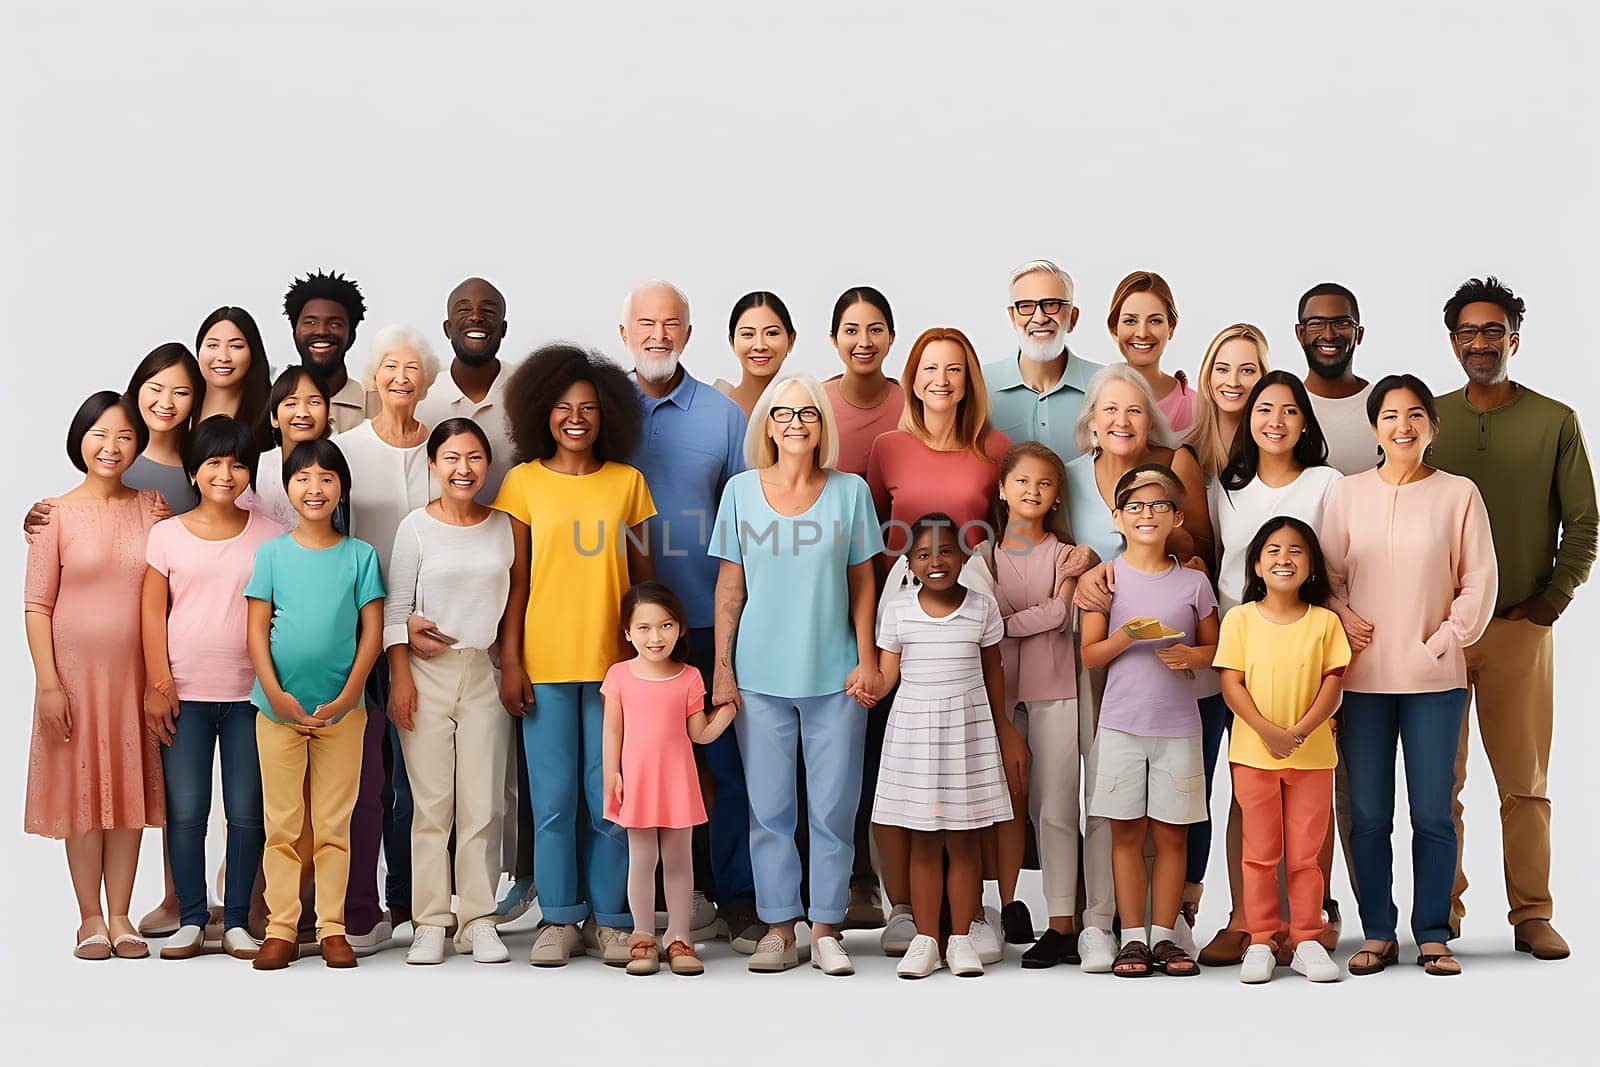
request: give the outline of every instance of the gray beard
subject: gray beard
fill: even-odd
[[[677,372],[680,361],[680,353],[675,353],[670,357],[659,359],[635,353],[636,374],[641,378],[657,384],[669,381]]]
[[[1507,379],[1509,368],[1509,357],[1500,360],[1491,371],[1474,371],[1464,368],[1470,381],[1481,386],[1487,387],[1499,385]]]
[[[1059,329],[1049,341],[1035,341],[1028,337],[1025,329],[1015,329],[1021,357],[1037,363],[1049,363],[1060,357],[1067,347],[1066,331]]]

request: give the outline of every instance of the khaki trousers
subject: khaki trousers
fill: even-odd
[[[495,672],[485,649],[449,649],[430,660],[410,655],[411,672],[418,692],[413,730],[398,730],[413,796],[411,837],[414,923],[445,928],[451,920],[451,867],[449,851],[450,831],[455,830],[454,884],[460,899],[459,934],[474,921],[495,914],[502,818],[505,814],[504,777],[511,740],[511,719],[500,702]]]
[[[295,942],[301,910],[301,859],[295,847],[308,818],[312,831],[312,864],[315,876],[315,905],[318,939],[344,934],[344,905],[350,866],[350,820],[359,788],[366,712],[358,707],[335,723],[317,728],[278,723],[261,714],[255,724],[261,773],[266,841],[263,859],[266,904],[269,914],[266,936]]]
[[[1465,650],[1470,691],[1482,741],[1499,793],[1505,880],[1510,923],[1553,917],[1553,905],[1549,889],[1551,813],[1547,782],[1553,727],[1553,630],[1528,620],[1512,620],[1494,618],[1481,639]],[[1458,848],[1457,870],[1453,890],[1451,926],[1458,931],[1466,910],[1461,900],[1467,885],[1460,859],[1464,841],[1462,793],[1467,769],[1471,715],[1465,715],[1455,765],[1454,813]]]

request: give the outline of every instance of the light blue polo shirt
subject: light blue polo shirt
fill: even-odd
[[[722,492],[729,480],[745,468],[742,452],[746,421],[737,404],[684,371],[678,385],[665,397],[656,399],[639,392],[641,427],[639,443],[628,462],[644,476],[658,512],[648,522],[650,548],[658,579],[682,599],[691,629],[710,628],[714,623],[713,598],[720,563],[706,552]]]
[[[1109,506],[1101,495],[1096,480],[1092,454],[1084,454],[1068,462],[1066,466],[1067,483],[1065,496],[1070,526],[1075,543],[1090,547],[1104,563],[1121,554],[1124,548],[1124,539],[1117,529]]]
[[[1048,392],[1038,393],[1023,383],[1019,368],[1020,353],[983,365],[982,369],[990,400],[992,424],[1014,442],[1037,441],[1051,448],[1066,462],[1080,454],[1074,440],[1074,426],[1085,399],[1088,382],[1102,366],[1073,355],[1069,346],[1061,379]]]

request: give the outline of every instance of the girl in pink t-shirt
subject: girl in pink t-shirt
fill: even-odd
[[[676,596],[662,584],[649,580],[632,587],[623,597],[620,613],[624,636],[638,655],[611,666],[600,687],[605,700],[603,767],[606,785],[606,818],[627,829],[629,850],[628,897],[635,928],[629,940],[628,974],[653,974],[659,969],[660,952],[654,933],[655,873],[659,856],[669,919],[665,942],[672,973],[694,975],[704,971],[689,936],[693,875],[691,849],[692,828],[707,821],[691,743],[708,744],[720,736],[735,716],[735,706],[727,703],[708,716],[704,709],[706,692],[700,673],[683,661],[680,640],[687,632],[684,609]]]

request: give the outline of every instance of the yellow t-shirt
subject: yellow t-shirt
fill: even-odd
[[[620,601],[629,584],[626,531],[657,513],[645,479],[633,466],[608,461],[595,473],[579,476],[556,473],[537,461],[519,464],[507,473],[493,506],[528,526],[531,534],[530,594],[525,618],[524,667],[532,683],[601,682],[610,666],[621,658]]]
[[[1330,610],[1309,604],[1302,618],[1289,624],[1275,624],[1262,616],[1255,601],[1230,609],[1221,625],[1214,667],[1243,671],[1245,686],[1263,717],[1284,729],[1291,728],[1312,704],[1326,674],[1348,665],[1352,656],[1339,618]],[[1237,718],[1233,725],[1228,755],[1230,762],[1266,769],[1320,769],[1336,767],[1338,760],[1331,719],[1314,730],[1301,747],[1285,760],[1275,759],[1255,731]]]

